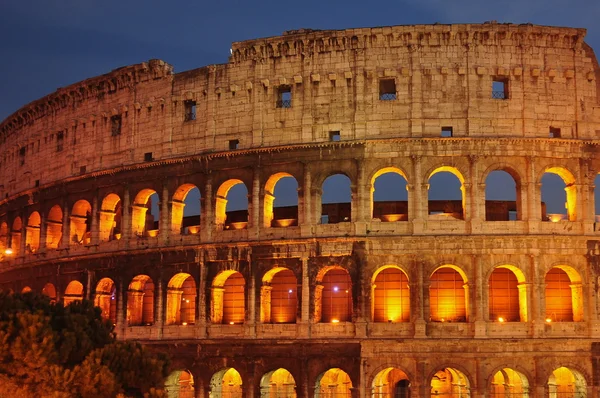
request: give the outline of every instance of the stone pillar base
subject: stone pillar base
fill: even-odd
[[[427,326],[426,320],[422,319],[417,319],[414,324],[414,338],[427,338],[426,330]]]
[[[589,331],[590,337],[595,338],[600,338],[600,320],[594,320],[589,322]]]
[[[360,338],[366,338],[367,336],[367,324],[364,320],[360,320],[355,323],[355,337]]]
[[[310,338],[310,324],[307,322],[304,322],[297,324],[297,329],[296,327],[297,332],[296,337],[299,338]]]
[[[487,329],[486,322],[484,321],[475,321],[474,324],[474,337],[477,338],[483,338],[487,337]]]

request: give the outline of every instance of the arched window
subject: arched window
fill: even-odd
[[[176,235],[183,234],[197,234],[200,230],[200,216],[201,212],[200,191],[194,184],[184,184],[179,187],[173,196],[171,212],[172,212],[171,228],[171,233]]]
[[[146,275],[137,275],[132,281],[129,286],[127,294],[127,318],[129,326],[150,325],[154,323],[154,284],[151,278]]]
[[[54,249],[58,248],[61,243],[62,237],[62,231],[63,213],[61,207],[55,204],[50,210],[48,214],[46,225],[46,247],[49,248]]]
[[[287,173],[278,173],[271,176],[265,185],[264,210],[264,227],[285,227],[298,225],[298,184],[295,178]]]
[[[408,200],[407,181],[406,177],[402,171],[396,168],[389,167],[380,170],[374,175],[371,182],[372,198],[372,218],[385,222],[404,221],[408,221]]]
[[[21,294],[31,293],[32,291],[32,290],[29,286],[26,286],[21,290]]]
[[[276,370],[266,373],[261,379],[261,397],[274,398],[296,398],[296,383],[291,373],[285,369],[280,368]]]
[[[470,386],[468,378],[463,373],[456,369],[452,368],[445,368],[437,372],[436,372],[431,381],[431,395],[436,397],[453,398],[466,398],[470,397]]]
[[[266,323],[295,323],[297,318],[297,279],[293,272],[285,268],[278,267],[267,272],[263,278],[263,285],[261,289],[261,322]]]
[[[548,386],[549,398],[587,398],[587,384],[582,374],[575,370],[565,367],[559,367],[553,371],[548,381]]]
[[[552,268],[546,275],[545,279],[546,287],[545,292],[546,322],[569,322],[573,321],[578,322],[583,320],[583,299],[581,279],[578,273],[570,267],[562,266]]]
[[[67,286],[63,299],[64,305],[66,306],[76,301],[81,301],[83,298],[83,293],[84,289],[82,284],[78,281],[73,280]]]
[[[410,383],[407,374],[399,369],[390,367],[383,370],[378,373],[373,380],[371,398],[410,398]]]
[[[322,185],[321,208],[321,224],[332,224],[351,221],[351,182],[349,178],[342,174],[336,174],[326,178]]]
[[[214,374],[211,379],[210,386],[210,398],[242,398],[242,380],[238,371],[233,368],[226,368]]]
[[[116,313],[117,307],[116,288],[114,282],[109,278],[103,278],[98,283],[96,287],[94,301],[94,305],[102,310],[102,318],[109,320],[114,324],[116,324]]]
[[[160,214],[159,197],[156,191],[149,189],[143,189],[137,194],[131,207],[132,227],[132,231],[135,236],[143,236],[154,237],[158,235],[159,230]],[[148,214],[148,210],[150,210],[150,214]]]
[[[167,286],[167,309],[165,321],[167,325],[189,325],[195,323],[196,299],[197,290],[195,281],[193,277],[186,273],[179,273],[172,277]]]
[[[226,230],[233,229],[243,229],[247,228],[249,220],[248,214],[248,191],[246,186],[241,180],[231,179],[222,184],[217,191],[215,215],[216,217],[216,224]]]
[[[10,247],[14,256],[20,255],[22,225],[22,221],[20,217],[16,217],[13,222],[12,226],[11,235],[11,243]]]
[[[28,253],[34,253],[39,250],[40,242],[40,234],[41,218],[39,212],[33,211],[29,217],[26,229],[26,249]]]
[[[316,313],[316,318],[320,318],[321,322],[328,323],[351,322],[353,310],[352,305],[352,282],[349,274],[345,269],[338,267],[334,267],[326,270],[316,287],[315,296],[316,303],[315,308]],[[317,317],[319,309],[321,316]]]
[[[376,273],[372,288],[373,318],[373,322],[388,322],[392,323],[399,322],[408,322],[410,319],[410,295],[407,276],[398,267],[388,267]]]
[[[529,398],[529,384],[527,378],[521,373],[510,368],[504,368],[495,373],[492,382],[490,393],[490,398],[499,398],[514,397]]]
[[[597,174],[594,180],[594,200],[595,206],[594,210],[595,218],[596,222],[600,222],[600,174]]]
[[[456,168],[444,166],[438,168],[431,173],[429,177],[428,206],[429,215],[444,219],[464,219],[465,215],[465,193],[463,185],[464,178]]]
[[[353,386],[350,378],[348,374],[339,368],[332,368],[320,375],[317,380],[315,388],[315,398],[351,398],[351,390]]]
[[[493,321],[505,322],[517,322],[521,321],[521,313],[520,296],[517,277],[510,269],[502,267],[496,267],[490,276],[489,283],[489,319]]]
[[[244,322],[245,318],[245,281],[242,275],[236,271],[229,270],[222,272],[215,277],[212,287],[212,296],[211,317],[212,323],[235,324],[240,324]]]
[[[90,236],[92,215],[91,213],[92,209],[90,204],[85,200],[78,200],[73,206],[70,218],[70,242],[73,244],[89,244],[90,240]]]
[[[193,377],[191,373],[187,371],[173,371],[167,378],[165,382],[165,391],[168,397],[187,398],[195,398],[194,381]]]
[[[121,238],[122,208],[122,203],[120,197],[112,192],[104,198],[102,202],[99,218],[99,238],[101,242],[106,242],[112,240]]]
[[[51,302],[51,303],[55,303],[57,300],[57,294],[55,286],[51,283],[47,283],[43,288],[42,290],[42,294],[49,298]]]
[[[520,189],[517,185],[514,178],[507,172],[503,170],[496,170],[489,173],[485,182],[485,201],[486,221],[512,221],[521,219]]]
[[[430,320],[436,322],[463,322],[467,321],[467,296],[466,292],[467,290],[466,279],[455,269],[449,266],[445,266],[437,269],[432,275],[430,279],[429,295],[430,303]]]
[[[575,221],[577,219],[576,208],[576,193],[575,180],[573,176],[568,170],[558,167],[547,168],[541,180],[542,220],[556,222],[563,220]]]
[[[8,247],[8,226],[6,222],[2,222],[1,224],[0,222],[0,260],[5,253],[5,251]]]

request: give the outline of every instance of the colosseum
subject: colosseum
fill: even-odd
[[[233,43],[228,63],[177,73],[166,62],[154,59],[76,83],[24,106],[0,124],[0,288],[17,292],[38,291],[66,305],[83,297],[94,301],[122,339],[135,339],[169,354],[174,370],[165,382],[169,397],[230,398],[597,397],[600,392],[600,226],[595,210],[594,184],[600,168],[600,68],[583,29],[492,23],[481,24],[400,26],[329,31],[297,30],[279,36]],[[559,180],[560,211],[550,211],[543,185]],[[513,197],[491,197],[496,176],[510,182],[500,189]],[[453,183],[440,187],[440,175]],[[436,185],[443,197],[430,195]]]

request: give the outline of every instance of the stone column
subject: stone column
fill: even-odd
[[[126,311],[129,315],[129,319],[126,320],[130,326],[135,326],[142,325],[143,313],[143,306],[144,292],[140,291],[136,291],[128,290],[127,295],[127,311]]]
[[[520,322],[527,322],[532,318],[530,317],[531,311],[531,304],[529,299],[531,288],[531,283],[522,282],[517,285],[519,296],[519,308]]]
[[[545,304],[544,300],[545,296],[544,291],[545,287],[545,283],[543,276],[539,276],[539,260],[536,253],[530,256],[530,278],[532,282],[531,297],[531,304],[532,312],[530,318],[529,318],[532,323],[532,332],[534,338],[543,333],[545,313]]]
[[[205,242],[213,240],[212,239],[214,224],[214,212],[215,206],[213,202],[212,181],[212,176],[209,174],[207,177],[205,185],[204,206],[202,206],[201,229],[201,240]]]
[[[120,339],[125,339],[125,312],[126,308],[124,307],[123,280],[120,278],[116,281],[117,285],[117,304],[116,325],[117,335],[120,336]]]
[[[569,284],[571,291],[572,300],[573,320],[575,322],[580,322],[590,318],[585,316],[585,312],[587,312],[585,308],[584,303],[583,285],[580,283]]]
[[[203,327],[207,324],[206,307],[206,294],[207,276],[208,268],[203,260],[199,265],[200,269],[199,272],[198,297],[198,312],[199,324]]]
[[[261,189],[260,182],[260,168],[255,168],[253,176],[252,186],[251,203],[251,208],[249,208],[249,216],[248,214],[249,227],[255,229],[257,235],[260,228],[260,193]]]
[[[131,217],[132,221],[131,228],[131,237],[134,238],[141,236],[145,233],[146,221],[145,223],[147,210],[149,209],[144,206],[133,204],[131,207]]]
[[[211,303],[210,307],[211,321],[212,324],[221,324],[223,320],[223,304],[224,288],[222,287],[213,286],[211,289]]]
[[[129,190],[130,189],[126,188],[123,193],[122,213],[121,224],[121,229],[122,237],[127,244],[128,240],[133,234],[131,226],[132,224],[130,206],[131,208]]]
[[[159,241],[163,244],[167,244],[171,230],[171,214],[169,204],[170,201],[168,187],[165,181],[163,186],[160,205],[160,209],[159,234]]]
[[[174,236],[182,235],[183,231],[182,230],[183,217],[184,213],[185,203],[181,201],[173,199],[170,203],[171,214],[169,218],[170,220],[170,224],[169,233]]]
[[[366,222],[370,219],[369,214],[369,210],[371,206],[371,198],[370,191],[368,188],[368,183],[366,179],[363,160],[359,160],[357,163],[357,181],[354,182],[352,189],[351,220],[354,222]]]
[[[463,220],[468,221],[474,218],[474,211],[476,210],[472,198],[474,194],[473,191],[473,184],[465,182],[464,181],[461,185],[462,198],[463,204],[462,202],[463,214]]]
[[[301,314],[300,319],[302,335],[305,337],[308,337],[310,333],[310,284],[308,266],[309,258],[304,255],[301,259],[302,264],[301,285]]]
[[[155,302],[155,324],[159,332],[157,337],[159,338],[162,334],[162,328],[164,324],[164,295],[163,290],[164,288],[163,283],[162,276],[161,274],[156,282],[155,289],[156,289]]]
[[[68,248],[70,245],[70,208],[69,210],[66,201],[63,207],[62,233],[61,242],[59,248]]]
[[[249,272],[250,286],[248,294],[248,300],[249,304],[248,308],[249,314],[247,322],[250,326],[250,332],[253,337],[256,333],[256,327],[255,329],[256,320],[256,278],[253,273],[253,269],[250,257],[248,259],[249,265]]]
[[[90,229],[91,227],[90,236],[91,236],[90,241],[91,244],[99,244],[99,222],[98,224],[100,213],[98,210],[98,199],[96,195],[92,198],[91,211],[91,224]]]
[[[424,280],[423,263],[415,259],[413,262],[414,267],[416,270],[416,283],[411,283],[411,290],[410,294],[411,300],[414,300],[413,308],[411,308],[411,318],[414,319],[415,325],[415,338],[426,338],[426,322],[424,316]]]
[[[271,323],[271,298],[272,286],[266,285],[261,286],[260,303],[260,323]]]
[[[414,194],[412,200],[409,196],[409,216],[415,221],[422,221],[427,218],[428,210],[427,196],[428,184],[424,184],[422,181],[422,166],[421,164],[422,156],[411,156],[411,159],[413,167],[413,176],[414,180],[411,185],[414,187]],[[413,216],[410,216],[411,212]]]
[[[98,242],[107,242],[112,239],[114,219],[115,217],[115,213],[111,211],[100,210],[98,213],[99,219]]]
[[[165,324],[168,325],[177,324],[181,323],[181,306],[183,291],[182,289],[175,288],[171,287],[167,287],[166,294],[167,299],[167,307],[165,317]],[[168,305],[171,302],[171,306]]]
[[[40,222],[39,247],[38,251],[42,252],[46,250],[47,230],[47,226],[46,215],[40,212]]]
[[[315,220],[312,216],[311,195],[312,191],[311,184],[311,174],[309,166],[306,163],[304,166],[304,184],[302,189],[303,197],[303,208],[302,217],[299,209],[299,218],[301,217],[303,218],[299,219],[299,225],[311,225],[315,224]]]

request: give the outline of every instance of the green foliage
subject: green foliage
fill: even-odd
[[[112,324],[102,319],[100,310],[87,301],[73,303],[66,307],[61,304],[53,304],[45,297],[31,294],[11,295],[0,292],[0,396],[38,396],[62,398],[114,397],[123,392],[127,396],[164,397],[161,387],[167,374],[168,360],[164,355],[151,353],[138,343],[115,341]]]

